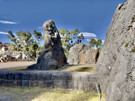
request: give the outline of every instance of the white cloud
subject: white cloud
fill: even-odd
[[[102,40],[102,43],[106,42],[104,41],[106,40]]]
[[[95,40],[97,36],[95,35],[97,34],[86,32],[80,32],[79,35],[83,34],[84,38],[87,42],[91,42],[90,41],[93,37]]]
[[[87,42],[90,42],[91,39],[86,39]]]
[[[6,32],[1,32],[0,30],[0,34],[9,34]]]
[[[42,27],[37,27],[38,29],[42,29]]]
[[[96,34],[87,32],[80,32],[79,35],[82,34],[83,34],[84,37],[90,37],[94,38],[97,37]]]
[[[78,36],[82,34],[83,34],[84,38],[84,43],[86,41],[88,43],[92,40],[90,39],[95,39],[97,42],[98,38],[97,35],[93,33],[85,32],[80,32]],[[102,44],[104,44],[105,40],[102,40]]]
[[[5,24],[17,24],[19,22],[8,21],[4,20],[0,20],[0,23]]]

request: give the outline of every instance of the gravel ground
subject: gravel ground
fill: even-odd
[[[10,62],[0,63],[0,69],[8,69],[21,67],[25,67],[33,64],[37,62],[34,61],[13,61],[15,62]]]

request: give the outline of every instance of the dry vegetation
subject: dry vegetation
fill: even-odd
[[[68,66],[64,66],[58,70],[62,71],[69,71],[82,72],[89,72],[93,73],[95,70],[96,65],[94,64],[90,64],[92,65],[78,65]]]
[[[95,71],[96,65],[94,64],[90,64],[92,65],[77,65],[69,66],[67,65],[62,67],[57,71],[66,71],[79,72],[89,72],[93,73]],[[15,70],[26,69],[27,68],[25,65],[24,67],[10,68],[10,70]]]
[[[8,96],[9,100],[7,99],[4,100],[7,101],[99,101],[98,95],[97,92],[93,91],[91,92],[87,92],[76,90],[69,90],[65,89],[67,90],[59,89],[50,89],[36,88],[38,87],[32,88],[28,88],[16,87],[12,88],[14,87],[0,87],[0,99],[3,96]],[[104,96],[101,101],[105,101],[105,100]]]

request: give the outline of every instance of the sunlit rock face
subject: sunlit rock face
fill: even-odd
[[[54,21],[50,20],[46,21],[43,25],[43,27],[45,38],[45,42],[44,47],[45,45],[45,50],[42,51],[37,61],[37,64],[33,65],[28,67],[28,69],[32,69],[47,70],[52,70],[57,69],[61,66],[67,63],[66,57],[63,50],[61,42],[61,39],[58,31],[55,25]]]
[[[109,28],[108,31],[104,45],[101,51],[101,55],[99,57],[97,64],[97,68],[96,70],[98,78],[99,76],[98,82],[99,82],[101,86],[102,92],[106,92],[107,97],[107,101],[135,101],[135,0],[127,0],[127,2],[119,5],[114,15],[113,19]]]
[[[68,56],[68,63],[71,64],[77,65],[80,64],[95,64],[98,58],[99,52],[98,54],[98,49],[92,48],[91,49],[90,45],[88,45],[80,43],[81,44],[77,44],[70,48]]]

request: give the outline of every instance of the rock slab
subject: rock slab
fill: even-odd
[[[105,92],[107,96],[107,101],[135,101],[135,0],[126,0],[128,1],[124,3],[119,5],[113,17],[113,19],[109,28],[108,31],[105,41],[104,45],[101,51],[101,55],[99,57],[97,64],[97,68],[96,70],[98,78],[99,76],[98,82],[99,82],[101,86],[102,92]]]
[[[80,43],[81,44],[77,44],[72,47],[71,48],[69,51],[68,59],[68,63],[71,64],[77,65],[78,64],[90,64],[94,63],[95,65],[96,61],[97,57],[98,59],[98,49],[91,48],[89,45],[84,44]]]
[[[67,63],[66,57],[64,53],[64,51],[62,47],[61,39],[58,31],[55,25],[54,21],[50,20],[46,21],[43,25],[43,27],[45,38],[45,42],[44,47],[45,45],[45,50],[43,50],[38,58],[37,63],[33,65],[28,67],[27,69],[31,69],[44,70],[53,70],[57,69],[61,66]]]

